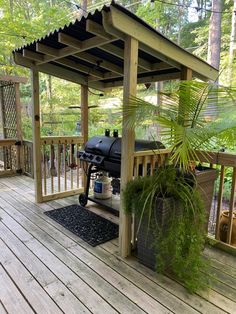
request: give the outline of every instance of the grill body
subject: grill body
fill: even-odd
[[[119,180],[121,168],[121,144],[122,138],[118,137],[100,136],[93,137],[87,142],[83,151],[78,151],[77,156],[82,162],[86,164],[86,167],[84,167],[87,176],[85,193],[80,194],[79,201],[82,206],[86,206],[88,200],[89,200],[104,206],[109,210],[113,212],[115,215],[119,215],[119,204],[117,208],[114,207],[114,203],[104,203],[97,199],[90,196],[89,195],[90,182],[92,174],[101,171],[109,172],[109,176],[114,178],[113,193],[119,193],[119,188],[120,180]],[[159,149],[165,148],[161,142],[141,140],[136,140],[134,150],[139,151]],[[139,172],[143,172],[141,168]]]
[[[95,136],[86,143],[84,151],[78,151],[78,158],[83,161],[92,164],[97,167],[98,172],[100,170],[104,171],[109,172],[110,176],[115,177],[120,177],[121,159],[121,143],[122,139],[119,137]],[[161,149],[165,148],[161,142],[154,141],[140,140],[136,140],[134,150],[139,151]]]

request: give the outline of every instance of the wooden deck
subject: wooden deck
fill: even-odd
[[[110,313],[137,313],[208,313],[236,313],[236,258],[223,252],[207,248],[205,254],[212,259],[211,271],[217,278],[209,291],[192,295],[188,294],[184,287],[169,278],[155,273],[138,263],[135,257],[123,260],[117,255],[117,239],[94,248],[90,246],[43,214],[44,211],[75,203],[77,199],[73,197],[41,204],[34,204],[33,180],[23,176],[0,179],[0,313],[44,313],[69,313]],[[118,223],[117,217],[90,205],[90,209]]]

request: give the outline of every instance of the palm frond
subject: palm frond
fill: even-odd
[[[123,112],[128,127],[134,128],[135,124],[141,125],[156,122],[160,124],[162,138],[172,150],[171,160],[185,170],[188,165],[189,161],[197,158],[195,150],[212,150],[215,144],[221,141],[224,145],[228,145],[232,139],[236,139],[236,119],[235,115],[236,103],[236,89],[220,86],[213,84],[194,81],[180,81],[177,91],[169,93],[159,93],[162,97],[162,105],[154,105],[144,100],[133,97],[129,99],[129,104],[124,105]]]

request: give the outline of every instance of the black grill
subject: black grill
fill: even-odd
[[[119,137],[99,136],[95,136],[88,141],[85,146],[85,151],[78,151],[78,158],[83,161],[96,166],[98,170],[109,172],[110,176],[115,177],[120,177],[121,155],[121,138]],[[136,152],[139,151],[149,150],[160,149],[164,148],[163,144],[159,142],[155,141],[140,140],[136,140],[134,149]]]
[[[121,165],[121,143],[122,139],[118,135],[118,131],[113,131],[115,136],[111,137],[109,135],[109,130],[106,130],[105,136],[97,136],[93,137],[86,143],[84,151],[79,151],[77,154],[78,158],[82,161],[87,176],[86,187],[85,193],[79,195],[79,201],[82,206],[86,206],[88,200],[92,201],[96,203],[101,204],[118,215],[118,211],[114,209],[114,205],[107,205],[107,203],[102,202],[92,197],[89,197],[89,192],[90,182],[92,174],[100,171],[104,171],[108,173],[110,177],[116,178],[112,180],[114,183],[113,188],[113,192],[119,192],[119,181]],[[139,151],[161,149],[165,148],[163,144],[156,141],[136,140],[134,149],[136,152]],[[142,173],[142,166],[139,170],[139,175],[143,174]]]

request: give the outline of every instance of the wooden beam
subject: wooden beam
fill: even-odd
[[[61,58],[54,61],[56,62],[56,63],[64,65],[72,69],[75,69],[79,71],[84,73],[92,75],[93,81],[98,79],[96,78],[103,79],[103,73],[100,72],[89,67],[79,64],[74,61],[65,58]],[[23,56],[29,59],[36,61],[42,61],[44,60],[44,56],[38,53],[37,53],[24,49],[23,52]],[[94,75],[95,77],[95,78],[93,77]]]
[[[104,74],[97,70],[94,70],[81,64],[78,64],[74,61],[63,58],[55,60],[57,63],[68,66],[69,68],[78,70],[79,71],[90,75],[89,81],[93,82],[102,79],[108,79],[115,78],[123,76],[123,68],[115,65],[108,61],[104,60],[99,60],[97,57],[86,52],[82,52],[74,55],[79,59],[84,60],[92,64],[97,65],[99,61],[101,62],[100,64],[101,68],[103,68],[112,71]],[[23,56],[29,59],[36,61],[44,61],[44,56],[38,53],[34,52],[24,49],[23,52]],[[171,66],[164,62],[160,62],[152,65],[150,64],[152,70],[167,69],[171,68]],[[138,73],[146,73],[146,71],[142,69],[139,69]]]
[[[160,74],[143,77],[137,79],[137,84],[141,84],[154,82],[163,81],[180,79],[180,72],[173,72],[175,73]],[[119,87],[123,86],[125,83],[123,79],[122,80],[111,82],[108,83],[104,82],[104,89]]]
[[[63,33],[59,33],[58,36],[58,41],[63,44],[68,46],[70,47],[65,47],[60,49],[56,49],[43,44],[39,43],[36,44],[36,52],[40,52],[45,54],[44,59],[43,61],[38,61],[37,64],[38,65],[59,59],[60,58],[66,57],[74,54],[78,52],[84,51],[91,48],[98,47],[116,40],[112,36],[112,39],[106,39],[96,36],[93,37],[83,41],[78,40],[73,37],[70,36]]]
[[[123,61],[124,57],[124,53],[123,49],[119,48],[120,47],[115,46],[112,44],[107,44],[100,47],[98,48],[109,53],[113,55],[122,59]],[[152,64],[150,62],[143,59],[139,57],[138,60],[138,66],[140,69],[149,70],[149,71],[152,70]]]
[[[86,31],[98,36],[105,39],[110,39],[115,38],[105,31],[102,25],[91,20],[87,20],[86,23]]]
[[[181,78],[179,79],[184,80],[192,80],[193,76],[193,73],[191,69],[186,67],[182,67],[181,72]]]
[[[45,54],[44,59],[43,61],[38,61],[37,64],[38,65],[59,59],[76,53],[82,51],[96,47],[98,47],[104,44],[114,41],[116,39],[104,39],[97,36],[95,36],[91,38],[84,41],[80,41],[75,38],[70,36],[63,33],[59,33],[58,36],[58,40],[59,42],[68,46],[60,49],[56,49],[43,44],[39,43],[36,44],[36,52],[40,52]]]
[[[15,76],[3,75],[4,76],[0,76],[0,81],[5,81],[15,83],[22,83],[24,84],[28,82],[28,78],[24,77]]]
[[[75,61],[64,58],[62,58],[55,61],[56,63],[64,65],[72,69],[74,69],[84,73],[88,75],[90,75],[96,77],[103,80],[104,76],[102,72],[89,67],[83,65],[76,62]]]
[[[60,32],[59,34],[58,32],[58,42],[77,49],[82,49],[82,41],[79,40],[72,36]]]
[[[123,101],[124,107],[128,105],[130,96],[136,96],[137,78],[138,50],[138,41],[135,39],[128,36],[125,42],[124,61],[125,59],[124,68],[124,84]],[[123,199],[123,191],[126,186],[127,182],[133,178],[133,159],[135,135],[134,132],[135,131],[128,127],[127,126],[126,116],[123,116],[122,131],[122,143],[121,170],[121,199]],[[124,204],[122,202],[119,218],[120,216],[119,233],[119,245],[120,253],[122,257],[127,257],[131,252],[131,215],[125,213],[124,208],[123,209]]]
[[[82,135],[84,139],[84,145],[88,140],[88,87],[85,85],[81,85],[81,125]]]
[[[89,23],[92,24],[87,30],[95,35],[101,36],[102,37],[109,36],[110,29],[108,25],[108,23],[105,23],[107,31],[105,30],[104,26],[89,20]],[[123,61],[124,57],[124,53],[123,49],[116,46],[112,44],[107,44],[100,47],[98,48],[100,49],[114,55],[115,56],[121,58]],[[142,69],[148,70],[152,70],[152,64],[148,61],[138,57],[138,66]],[[124,34],[120,33],[113,33],[114,37],[123,38],[124,40]],[[103,11],[103,21],[104,19],[107,21],[106,16],[107,18],[107,14]]]
[[[35,66],[35,63],[33,62],[29,59],[22,56],[22,54],[14,52],[14,59],[16,64],[26,67],[30,68],[34,68],[34,69],[47,74],[55,76],[59,78],[63,79],[79,84],[87,84],[87,76],[84,76],[68,69],[62,68],[58,66],[51,64],[43,64]],[[89,85],[92,88],[103,91],[102,90],[104,89],[103,83],[99,82],[90,82]]]
[[[176,76],[175,73],[170,73],[172,74],[163,74],[159,76],[154,76],[150,74],[148,77],[148,80],[150,81],[147,82],[145,78],[141,79],[143,78],[138,79],[138,84],[144,83],[156,82],[161,81],[161,79],[162,77],[164,81],[172,79],[180,78],[179,73]],[[116,78],[120,78],[120,80],[113,83],[111,83],[115,85],[118,84],[117,86],[121,86],[123,83],[122,84],[123,79],[123,75],[120,74],[120,75],[113,72],[108,72],[110,73],[104,73],[103,78],[104,80],[109,79]],[[158,62],[160,63],[156,63],[151,67],[153,67],[153,71],[161,70],[165,70],[172,69],[172,66],[164,62]],[[138,74],[144,74],[149,72],[147,71],[142,69],[138,69]],[[91,78],[90,76],[89,81],[93,82],[99,80],[95,77]]]
[[[69,190],[61,192],[58,192],[54,194],[50,194],[42,197],[42,201],[45,202],[52,200],[60,199],[71,196],[76,195],[77,195],[83,192],[83,189],[81,188],[76,188],[78,189]]]
[[[58,57],[63,57],[64,55],[61,56],[61,49],[56,49],[40,43],[36,43],[36,51],[42,53],[46,55],[52,56],[55,57],[53,56],[60,58]],[[44,55],[44,60],[40,60],[42,61],[45,61],[45,57]]]
[[[123,68],[114,64],[114,63],[104,60],[86,52],[82,52],[74,55],[76,57],[83,60],[93,64],[96,65],[98,65],[98,62],[102,69],[103,68],[113,72],[123,75]]]
[[[88,106],[88,86],[84,85],[81,85],[81,128],[83,139],[83,146],[88,140],[88,117],[89,113]],[[85,192],[88,178],[87,177],[86,173],[87,171],[87,166],[86,164],[84,170],[83,168],[82,183],[83,188],[84,186],[84,191],[82,192]]]
[[[35,52],[25,49],[23,49],[23,57],[27,58],[34,61],[44,61],[44,55],[43,55],[39,53]]]
[[[39,89],[39,74],[37,70],[31,69],[31,75],[32,97],[33,104],[32,108],[33,112],[32,113],[33,135],[33,150],[34,168],[34,172],[35,194],[35,199],[37,203],[43,202],[42,201],[42,185],[41,162],[41,153],[40,130],[40,112]]]
[[[19,83],[15,83],[15,95],[16,113],[16,122],[17,138],[21,143],[23,139],[22,128],[22,122],[21,111],[20,94],[20,90]],[[23,162],[23,146],[21,145],[19,146],[17,146],[17,169],[21,169],[23,170],[24,163]]]
[[[178,117],[178,121],[180,125],[184,125],[187,126],[188,122],[188,116],[186,112],[186,98],[187,96],[189,100],[190,99],[190,95],[191,91],[190,92],[190,87],[186,87],[185,89],[185,93],[184,98],[182,94],[181,93],[179,100]],[[183,80],[192,80],[192,70],[183,66],[181,70],[181,75],[180,79]]]
[[[139,50],[141,50],[164,62],[168,63],[170,65],[175,68],[180,69],[180,64],[171,59],[157,51],[146,45],[141,42],[139,42]],[[112,25],[111,14],[103,11],[102,13],[103,17],[103,23],[105,30],[114,36],[116,36],[125,40],[126,34],[122,32],[117,29]],[[141,61],[139,58],[140,68],[142,65]]]
[[[116,8],[111,5],[110,10],[110,21],[115,29],[122,33],[126,34],[135,38],[144,44],[165,56],[182,65],[193,70],[194,72],[199,74],[209,79],[215,80],[218,76],[218,71],[202,60],[194,56],[163,36],[154,31],[152,31],[140,23],[139,23]]]

